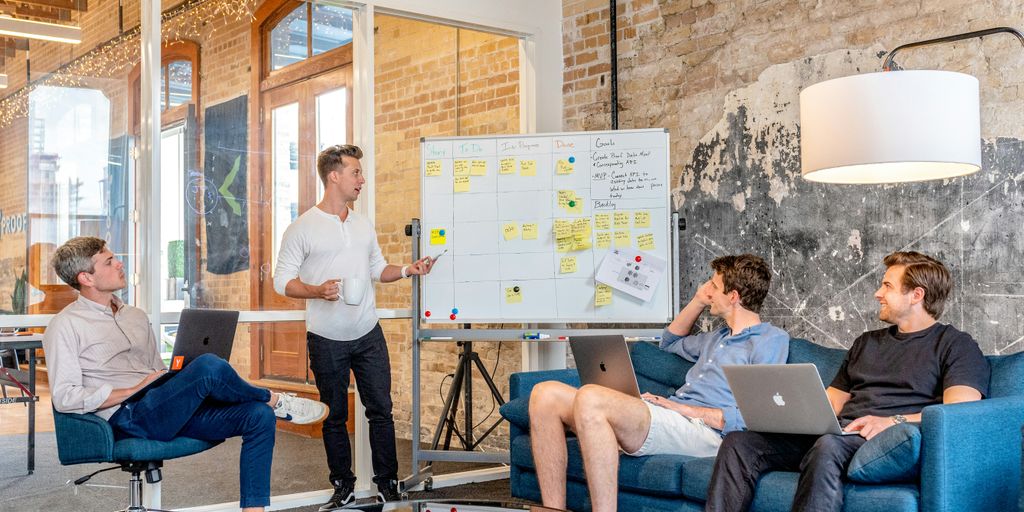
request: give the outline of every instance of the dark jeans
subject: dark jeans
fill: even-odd
[[[329,339],[307,331],[307,340],[310,363],[320,395],[320,400],[330,406],[329,414],[323,424],[323,439],[332,483],[354,483],[356,478],[352,471],[351,449],[346,424],[348,417],[348,393],[350,370],[354,374],[369,424],[369,434],[375,483],[397,479],[398,466],[396,453],[394,421],[392,414],[390,359],[382,329],[378,323],[369,333],[355,340],[343,341]]]
[[[270,391],[252,386],[240,378],[228,362],[211,354],[205,354],[198,357],[162,385],[149,391],[140,401],[124,404],[108,421],[119,435],[162,441],[167,441],[179,436],[209,441],[220,441],[231,437],[242,436],[240,462],[240,504],[241,508],[266,506],[270,505],[270,481],[272,457],[275,440],[276,418],[271,407],[266,404],[271,398]]]
[[[792,511],[839,512],[842,508],[844,498],[843,477],[850,460],[856,451],[866,441],[862,436],[768,434],[746,431],[728,433],[719,449],[709,487],[706,507],[706,511],[733,512],[746,511],[751,505],[760,475],[773,470],[801,471]]]

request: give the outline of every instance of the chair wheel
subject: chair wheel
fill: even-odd
[[[400,495],[401,501],[408,501],[409,499],[409,493],[407,492],[401,492]]]
[[[432,477],[427,477],[423,482],[423,487],[425,491],[432,491],[433,489],[433,481]]]

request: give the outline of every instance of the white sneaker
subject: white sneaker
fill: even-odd
[[[328,413],[328,408],[324,403],[310,399],[298,397],[293,393],[279,393],[277,403],[274,408],[274,413],[278,417],[296,424],[305,424],[314,423],[323,419]]]

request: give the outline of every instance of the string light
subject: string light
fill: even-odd
[[[0,101],[0,128],[6,128],[15,121],[28,116],[28,96],[38,86],[83,87],[92,79],[120,79],[140,61],[140,27],[135,27],[99,45],[94,49],[42,78],[31,82]],[[217,32],[218,26],[223,27],[245,20],[254,21],[255,0],[189,0],[161,15],[161,35],[164,43],[187,39],[211,39]]]

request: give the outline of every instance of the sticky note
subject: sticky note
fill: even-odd
[[[616,229],[623,228],[629,228],[630,220],[630,216],[628,212],[614,212],[614,226]]]
[[[574,169],[574,165],[567,160],[563,159],[559,159],[556,163],[556,174],[563,175],[572,174]]]
[[[570,237],[556,239],[556,251],[561,253],[568,252],[572,249],[574,243],[574,239],[571,235]]]
[[[560,273],[564,274],[569,273],[575,273],[577,270],[577,258],[574,256],[568,256],[560,258]]]
[[[616,248],[627,248],[631,247],[631,239],[629,231],[615,231],[614,238]]]
[[[650,215],[648,211],[636,211],[634,214],[634,227],[639,228],[646,228],[650,227]]]
[[[514,239],[519,237],[519,228],[517,223],[511,222],[513,223],[504,223],[502,230],[504,238],[506,241]]]
[[[607,249],[611,247],[612,233],[605,231],[603,232],[597,232],[596,237],[596,242],[597,248],[602,249]]]
[[[556,239],[563,239],[571,237],[572,233],[571,222],[567,220],[563,219],[555,219],[553,227],[554,234]]]
[[[425,176],[431,177],[434,176],[440,176],[442,172],[441,161],[439,160],[428,160],[425,164]]]
[[[573,220],[571,230],[574,235],[581,234],[589,236],[592,232],[589,218],[579,218]]]
[[[574,194],[571,200],[567,209],[568,213],[579,214],[583,214],[583,203],[580,197]]]
[[[523,223],[522,226],[522,240],[533,240],[537,239],[538,233],[538,225],[535,223]]]
[[[463,192],[470,192],[470,178],[467,174],[467,176],[454,176],[454,192],[458,193]]]
[[[442,233],[443,229],[432,229],[430,233],[430,245],[446,245],[446,233],[444,234]]]
[[[470,176],[470,162],[466,160],[454,160],[454,176]]]
[[[520,176],[536,176],[536,160],[520,160]]]
[[[470,175],[477,176],[486,176],[487,172],[487,160],[473,160],[471,164]]]
[[[503,175],[510,174],[514,174],[515,170],[515,164],[516,160],[513,158],[505,158],[500,160],[499,165],[499,173]]]
[[[590,234],[573,234],[573,243],[572,250],[586,250],[592,247]]]
[[[574,192],[570,190],[557,190],[557,203],[558,207],[564,210],[568,210],[570,208],[569,204],[570,200],[574,202],[576,196]]]
[[[594,215],[594,220],[596,229],[602,230],[606,230],[611,229],[611,214],[607,213],[599,213]]]
[[[608,285],[598,282],[595,291],[595,306],[599,307],[609,305],[612,303],[612,288]]]
[[[655,250],[655,244],[654,237],[652,233],[644,233],[637,236],[637,247],[642,250]]]
[[[513,304],[522,303],[522,292],[521,288],[517,287],[505,287],[505,300],[507,304]],[[516,288],[520,288],[517,292]]]

